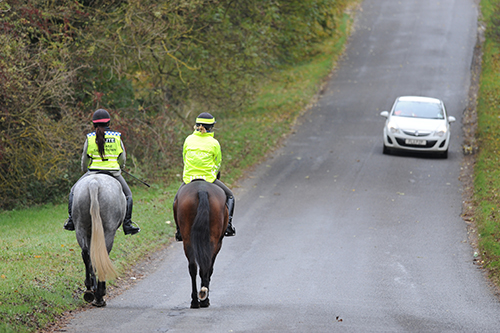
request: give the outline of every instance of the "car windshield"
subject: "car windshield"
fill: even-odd
[[[410,101],[398,101],[394,108],[393,115],[397,116],[406,117],[424,118],[433,119],[444,119],[443,111],[440,105],[441,104],[424,102]]]

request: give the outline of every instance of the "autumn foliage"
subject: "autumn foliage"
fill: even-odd
[[[85,133],[91,130],[90,121],[92,112],[99,107],[107,108],[113,116],[112,127],[123,133],[128,155],[128,166],[140,175],[163,178],[180,166],[179,148],[195,114],[202,111],[235,112],[250,99],[260,78],[283,64],[299,61],[309,56],[313,45],[334,33],[338,19],[342,14],[349,0],[291,0],[287,1],[173,0],[168,1],[74,0],[47,1],[0,0],[0,209],[45,202],[66,195],[80,175],[80,157]]]

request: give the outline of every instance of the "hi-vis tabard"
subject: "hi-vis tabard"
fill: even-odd
[[[121,133],[112,131],[105,131],[105,135],[104,158],[101,158],[96,141],[96,133],[94,132],[87,134],[88,147],[87,148],[87,154],[91,159],[90,165],[88,167],[89,170],[120,170],[118,159],[119,155],[123,152],[121,145]]]

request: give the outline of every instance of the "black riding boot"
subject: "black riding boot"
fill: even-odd
[[[63,227],[65,229],[69,231],[74,231],[75,229],[74,222],[73,224],[71,213],[72,215],[72,210],[73,194],[74,193],[70,192],[68,204],[68,218],[65,223]]]
[[[123,230],[125,234],[126,235],[130,234],[132,235],[138,233],[141,229],[132,225],[131,216],[132,215],[133,201],[132,197],[128,197],[127,200],[127,208],[125,218],[123,222]]]
[[[225,236],[234,236],[236,232],[234,226],[232,225],[232,221],[234,209],[234,205],[235,201],[233,196],[229,197],[228,196],[226,204],[228,208],[229,215],[228,220],[228,224],[227,228],[225,232]]]

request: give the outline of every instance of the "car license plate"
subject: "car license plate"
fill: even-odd
[[[425,146],[427,144],[426,140],[410,139],[406,139],[405,142],[408,145],[420,145]]]

